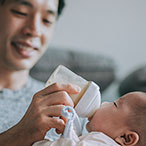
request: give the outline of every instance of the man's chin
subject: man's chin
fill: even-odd
[[[14,71],[19,71],[26,70],[30,70],[33,66],[35,64],[33,64],[29,62],[24,62],[18,61],[20,62],[15,63],[17,62],[12,62],[8,65],[6,66],[9,68]]]

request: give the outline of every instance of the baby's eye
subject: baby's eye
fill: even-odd
[[[12,9],[11,11],[15,14],[23,16],[27,16],[27,13],[22,12]]]
[[[114,106],[117,108],[118,107],[116,103],[117,102],[113,102]]]

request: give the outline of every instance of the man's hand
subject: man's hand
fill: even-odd
[[[60,118],[52,118],[55,117],[61,117],[61,113],[63,108],[65,105],[74,106],[74,105],[69,95],[70,94],[76,94],[80,92],[80,88],[78,86],[69,84],[58,84],[56,83],[44,89],[34,95],[32,102],[29,107],[26,113],[20,122],[8,132],[10,138],[11,133],[17,137],[18,145],[20,146],[21,145],[28,146],[32,144],[37,141],[42,140],[46,134],[46,132],[52,128],[56,128],[58,132],[63,132],[64,130],[65,125],[64,121]]]

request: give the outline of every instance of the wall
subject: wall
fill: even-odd
[[[63,48],[67,48],[84,51],[89,52],[87,51],[93,52],[99,54],[103,54],[108,55],[114,58],[118,67],[118,74],[121,78],[123,77],[136,68],[146,63],[146,0],[66,0],[67,4],[66,8],[57,25],[57,29],[53,38],[51,45]]]

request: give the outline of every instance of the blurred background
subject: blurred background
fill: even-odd
[[[105,54],[115,59],[117,66],[117,72],[119,77],[123,78],[127,74],[136,68],[146,63],[146,0],[66,0],[66,7],[63,13],[58,22],[56,31],[52,41],[51,47],[52,46],[64,48],[69,48],[75,50],[81,50],[87,52],[93,52],[99,54]]]
[[[50,48],[57,48],[60,52],[63,48],[63,50],[67,50],[84,52],[94,54],[107,56],[113,59],[116,66],[115,68],[116,78],[116,83],[111,84],[104,92],[103,96],[105,100],[113,100],[119,96],[119,85],[122,80],[134,71],[141,67],[146,66],[146,0],[66,0],[66,6],[62,16],[60,17],[56,27],[56,30],[51,43]],[[127,84],[124,80],[124,87],[122,86],[122,91],[120,95],[129,91],[126,87],[137,83],[130,82],[136,79],[135,76],[129,79]],[[146,82],[146,68],[144,74],[145,84]],[[145,91],[146,89],[146,83],[145,86]],[[118,85],[117,83],[118,79]]]

